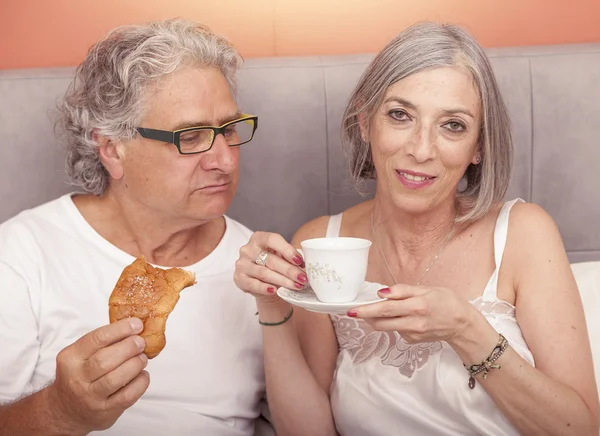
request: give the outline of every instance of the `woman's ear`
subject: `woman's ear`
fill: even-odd
[[[471,162],[473,165],[477,165],[480,164],[482,158],[481,157],[481,152],[479,151],[477,151],[473,158]]]
[[[358,119],[360,132],[362,141],[366,143],[370,142],[369,138],[368,125],[366,118],[363,112],[359,112],[357,116]]]
[[[95,128],[92,134],[93,141],[97,142],[99,159],[112,178],[117,179],[121,179],[124,175],[122,146],[120,143],[116,142],[105,136],[99,134]]]

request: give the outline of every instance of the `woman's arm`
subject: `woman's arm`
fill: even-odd
[[[337,354],[337,345],[331,322],[326,315],[308,313],[296,307],[291,321],[282,325],[273,327],[263,327],[263,343],[266,378],[267,397],[272,419],[278,436],[305,435],[336,435],[329,399],[329,391]],[[281,320],[289,311],[289,305],[278,302],[259,304],[259,317],[269,322]]]
[[[598,435],[598,397],[585,318],[579,294],[559,232],[550,216],[538,206],[531,204],[516,204],[511,213],[508,239],[503,262],[513,271],[514,287],[516,291],[516,316],[528,346],[534,357],[536,368],[532,367],[513,350],[509,348],[497,362],[502,369],[491,371],[486,379],[476,377],[505,416],[524,435]],[[489,355],[498,339],[498,335],[482,316],[477,313],[471,326],[450,344],[467,365],[478,364]]]
[[[336,434],[329,401],[329,392],[338,353],[337,344],[332,324],[328,316],[309,312],[296,307],[291,318],[287,323],[275,326],[263,326],[263,348],[266,379],[267,399],[275,429],[279,436],[303,435],[330,436]],[[294,248],[303,240],[325,233],[326,216],[305,225],[295,234],[291,245],[275,234],[255,234],[249,244],[244,249],[236,267],[236,282],[240,288],[255,295],[257,299],[259,318],[262,322],[273,323],[280,322],[290,313],[291,305],[268,292],[268,288],[293,285],[300,270],[284,259],[292,259],[297,253]],[[267,258],[267,269],[252,264],[260,250],[268,249],[282,255],[270,254]]]

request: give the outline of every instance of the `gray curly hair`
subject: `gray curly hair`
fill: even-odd
[[[153,85],[163,77],[185,66],[218,67],[228,82],[235,96],[235,76],[243,61],[236,49],[224,38],[216,35],[208,28],[198,23],[181,19],[174,19],[145,24],[118,27],[94,45],[76,71],[75,76],[60,105],[58,125],[66,137],[67,148],[66,171],[70,183],[92,194],[101,195],[109,184],[109,175],[99,159],[96,142],[93,138],[93,131],[114,140],[131,140],[136,134],[136,128],[143,119],[146,101]]]
[[[376,178],[376,173],[369,142],[362,141],[359,118],[364,119],[367,128],[375,113],[382,103],[389,86],[413,74],[429,69],[448,66],[457,66],[465,68],[471,76],[482,102],[482,124],[479,137],[479,149],[482,160],[479,165],[470,165],[465,172],[466,188],[458,193],[458,198],[463,207],[462,215],[457,216],[457,222],[473,221],[482,217],[496,204],[503,199],[509,184],[512,162],[512,142],[508,112],[501,95],[491,66],[482,48],[467,32],[457,26],[432,23],[420,23],[407,28],[389,43],[374,59],[363,74],[351,96],[342,120],[342,138],[348,154],[351,174],[356,181]]]

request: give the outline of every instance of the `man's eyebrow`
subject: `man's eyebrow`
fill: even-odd
[[[189,128],[196,127],[204,127],[213,126],[212,121],[202,120],[197,120],[195,121],[185,121],[178,123],[173,127],[173,131]],[[242,112],[237,112],[229,116],[224,117],[218,120],[218,126],[219,126],[242,117]]]

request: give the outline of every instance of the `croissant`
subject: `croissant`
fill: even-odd
[[[140,335],[146,340],[145,354],[151,359],[157,356],[164,348],[166,344],[165,328],[168,316],[173,310],[179,299],[179,293],[185,288],[195,284],[195,274],[179,268],[161,269],[148,264],[144,256],[141,256],[124,269],[109,298],[109,317],[110,323],[129,317],[138,317],[144,322],[144,328]]]

